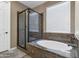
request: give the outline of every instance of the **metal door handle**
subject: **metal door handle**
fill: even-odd
[[[4,32],[7,34],[8,34],[8,32]]]

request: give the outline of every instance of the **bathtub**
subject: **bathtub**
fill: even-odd
[[[52,51],[63,56],[67,57],[71,57],[71,52],[69,51],[73,49],[72,48],[71,46],[68,46],[68,44],[56,41],[48,40],[38,40],[36,43],[40,46]]]

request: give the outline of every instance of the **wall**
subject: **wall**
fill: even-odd
[[[71,1],[71,8],[70,6],[71,10],[71,13],[70,11],[71,17],[70,16],[71,19],[71,33],[73,33],[74,35],[75,31],[75,1]]]
[[[49,1],[45,3],[34,8],[34,10],[35,10],[40,13],[44,13],[46,9],[46,7],[53,5],[62,1]]]
[[[78,48],[79,46],[79,1],[76,1],[75,4],[75,32],[76,38],[78,39],[77,43],[78,41]]]
[[[75,3],[75,35],[76,33],[79,37],[79,2],[77,0]],[[78,37],[78,39],[79,39],[79,38]]]
[[[17,45],[17,11],[21,11],[27,8],[27,7],[23,5],[18,2],[12,1],[11,4],[11,48],[18,46]]]

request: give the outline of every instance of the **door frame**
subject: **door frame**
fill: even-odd
[[[12,45],[11,40],[11,3],[9,2],[8,1],[9,5],[9,27],[8,32],[9,30],[8,36],[9,34],[9,40],[8,38],[9,42],[8,41],[9,44],[8,50],[12,49],[11,48],[11,43]]]
[[[41,34],[40,39],[42,38],[43,32],[43,21],[42,16],[44,16],[40,13],[39,13],[36,11],[30,8],[28,8],[28,42],[30,42],[29,37],[29,22],[30,18],[29,20],[30,16],[30,10],[39,14],[38,18],[39,16],[39,34]],[[41,23],[41,24],[40,25],[40,23]]]

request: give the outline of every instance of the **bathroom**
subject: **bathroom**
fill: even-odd
[[[26,43],[25,44],[26,53],[32,57],[37,58],[55,58],[70,57],[78,57],[77,50],[76,51],[75,53],[73,50],[77,49],[78,44],[78,41],[74,34],[75,32],[75,19],[74,21],[75,17],[75,2],[71,1],[72,2],[66,2],[62,1],[64,2],[56,2],[54,3],[56,4],[52,5],[51,6],[52,2],[49,2],[49,6],[45,4],[41,5],[40,6],[35,8],[34,10],[28,9],[29,12],[28,13],[26,8],[26,12],[24,9],[24,13],[25,11],[27,15],[27,13],[29,14],[26,18],[28,19],[25,21],[29,23],[27,24],[26,22],[27,26],[26,24],[26,30],[28,33],[25,35],[29,35],[25,37],[29,40],[25,40]],[[21,46],[22,44],[21,45],[19,41],[19,43],[17,44]],[[27,29],[28,26],[29,29]],[[19,38],[21,37],[20,35]],[[21,42],[22,43],[22,40]],[[73,52],[70,52],[71,51]]]
[[[5,32],[6,34],[8,33],[10,38],[8,39],[12,39],[8,42],[11,44],[8,44],[10,49],[18,49],[22,51],[26,54],[30,56],[32,58],[78,58],[79,56],[79,39],[78,41],[79,37],[79,25],[78,27],[79,21],[79,16],[78,18],[79,13],[78,8],[79,10],[79,2],[75,1],[12,1],[10,2],[6,2],[10,4],[10,6],[9,6],[11,10],[8,11],[8,12],[10,11],[11,16],[10,17],[11,20],[8,22],[12,22],[11,23],[7,25],[10,25],[8,30],[10,30],[9,32]],[[36,4],[38,5],[35,5]]]

